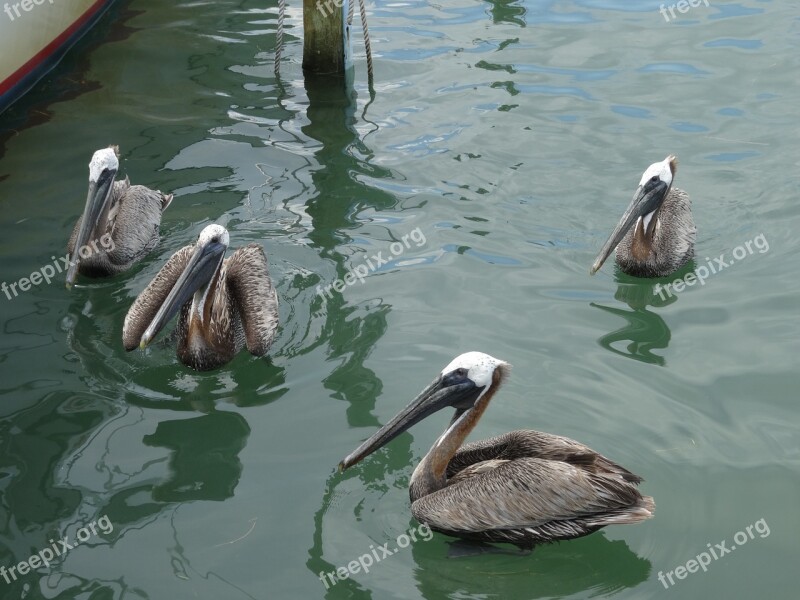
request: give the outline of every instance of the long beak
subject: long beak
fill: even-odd
[[[344,470],[354,465],[370,454],[382,447],[420,421],[440,410],[449,406],[470,405],[472,401],[482,390],[469,380],[455,385],[444,386],[440,376],[422,391],[411,403],[385,425],[339,463],[339,469]]]
[[[226,248],[223,244],[213,242],[202,246],[198,246],[190,258],[188,263],[153,319],[145,331],[140,341],[140,348],[144,349],[160,331],[192,296],[198,290],[209,284],[222,264]]]
[[[79,251],[90,242],[89,238],[99,223],[101,217],[107,207],[113,187],[114,179],[117,173],[116,169],[103,169],[97,182],[90,181],[80,229],[76,238],[70,265],[66,277],[66,285],[67,289],[71,288],[75,280],[79,263]]]
[[[663,180],[653,184],[649,183],[639,186],[633,196],[631,203],[597,256],[590,270],[590,276],[596,273],[639,218],[658,209],[669,191],[669,187]]]

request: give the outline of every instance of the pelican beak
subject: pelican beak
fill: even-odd
[[[596,273],[639,218],[656,211],[661,205],[666,197],[670,187],[666,182],[660,180],[656,181],[648,181],[644,184],[639,186],[633,196],[631,203],[597,256],[590,270],[590,276]]]
[[[462,412],[472,406],[483,389],[467,378],[463,378],[455,382],[440,376],[428,386],[407,406],[385,425],[339,463],[339,469],[342,471],[352,466],[425,418],[444,408],[455,407]]]
[[[140,348],[144,349],[160,331],[191,298],[194,293],[209,284],[221,266],[226,249],[226,245],[216,242],[212,242],[196,248],[183,271],[153,319],[145,331],[140,341]]]
[[[100,174],[97,181],[90,181],[80,229],[76,238],[69,268],[66,277],[66,286],[69,290],[74,283],[77,273],[80,249],[86,246],[90,241],[90,237],[96,228],[108,206],[117,170],[106,168]]]

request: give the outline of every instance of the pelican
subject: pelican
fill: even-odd
[[[174,254],[135,301],[127,313],[123,328],[123,343],[127,351],[146,347],[175,314],[179,313],[177,329],[178,337],[177,355],[184,364],[198,371],[213,369],[228,363],[245,345],[252,355],[264,356],[271,346],[278,323],[278,298],[269,276],[267,259],[260,245],[250,244],[237,250],[228,258],[223,259],[229,244],[229,232],[223,227],[213,223],[202,230],[196,244],[184,247]]]
[[[86,203],[83,214],[76,223],[68,243],[70,262],[66,278],[66,285],[68,289],[74,284],[77,273],[90,277],[102,277],[114,275],[126,270],[152,250],[159,242],[159,228],[162,215],[171,202],[174,196],[139,185],[131,186],[128,177],[123,181],[114,181],[119,167],[118,157],[119,153],[118,146],[110,146],[95,152],[89,165],[89,185]]]
[[[623,272],[638,277],[665,277],[679,269],[693,258],[696,230],[692,216],[690,199],[687,193],[671,186],[678,166],[675,155],[670,155],[660,162],[652,164],[645,170],[631,203],[598,255],[590,270],[592,275],[599,270],[612,251],[616,248],[616,261]]]
[[[454,407],[455,413],[448,427],[413,471],[409,487],[412,515],[435,531],[456,537],[487,542],[507,542],[528,550],[539,544],[587,535],[607,525],[636,523],[652,517],[655,507],[653,498],[639,494],[636,486],[642,479],[582,444],[565,437],[529,430],[518,430],[485,440],[461,445],[486,409],[490,401],[509,374],[510,364],[479,352],[468,352],[457,357],[404,409],[339,464],[341,471],[355,464],[424,418],[446,407]]]

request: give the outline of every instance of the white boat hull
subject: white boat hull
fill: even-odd
[[[65,53],[99,18],[114,0],[12,0],[8,1],[0,0],[0,112],[25,93],[43,76],[58,63]]]

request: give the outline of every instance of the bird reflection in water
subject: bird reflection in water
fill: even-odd
[[[671,305],[678,300],[677,295],[663,294],[663,285],[667,279],[658,279],[644,280],[628,276],[617,270],[618,287],[613,298],[628,305],[631,310],[591,303],[595,307],[621,317],[628,322],[622,327],[598,338],[599,344],[613,353],[646,363],[663,366],[667,363],[664,357],[654,353],[654,350],[666,349],[671,339],[671,332],[667,324],[660,315],[648,309],[648,307],[661,308]],[[690,262],[676,273],[673,277],[694,271],[694,261]],[[662,295],[657,293],[659,283],[662,287]]]

